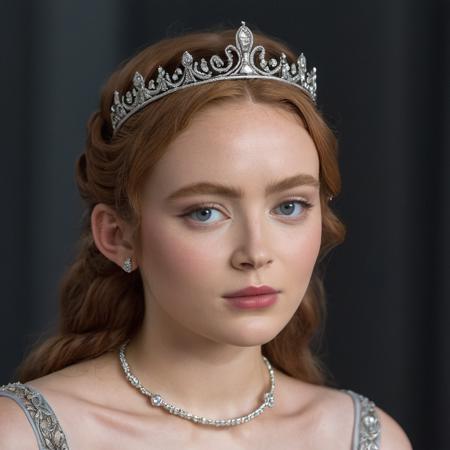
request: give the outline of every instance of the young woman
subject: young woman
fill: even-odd
[[[195,33],[158,42],[139,53],[113,74],[102,91],[100,110],[89,120],[87,146],[77,163],[77,182],[88,211],[77,257],[61,284],[61,315],[58,333],[35,348],[18,369],[18,381],[0,388],[0,449],[212,449],[372,449],[411,450],[409,440],[397,422],[363,395],[330,386],[325,370],[310,345],[323,320],[326,306],[319,265],[325,254],[344,239],[345,229],[328,204],[340,189],[336,139],[316,107],[316,69],[306,70],[306,60],[272,38],[251,32],[244,22],[239,29],[208,33]]]

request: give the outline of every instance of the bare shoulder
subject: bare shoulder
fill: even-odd
[[[351,427],[353,431],[354,416],[355,416],[353,401],[347,393],[339,389],[327,387],[322,387],[323,395],[326,400],[327,407],[336,420],[335,423],[336,427],[333,428],[333,432],[338,433],[344,426],[348,436],[349,418],[351,418]],[[375,404],[375,410],[377,414],[380,425],[381,434],[380,441],[380,450],[412,450],[412,445],[405,432],[396,420]]]
[[[70,448],[117,448],[117,438],[115,442],[111,437],[115,432],[121,440],[134,425],[129,425],[141,411],[147,411],[149,405],[139,396],[131,396],[131,401],[125,401],[129,396],[129,389],[133,387],[124,382],[120,366],[113,354],[105,354],[93,359],[82,361],[35,379],[27,380],[25,384],[41,394],[52,410]],[[25,445],[17,447],[22,450],[35,447]],[[9,450],[9,447],[0,446],[0,450]]]
[[[286,411],[287,415],[296,417],[294,429],[295,436],[302,435],[312,448],[332,448],[336,450],[347,450],[353,447],[353,436],[355,429],[355,406],[353,398],[346,390],[324,385],[317,385],[299,380],[277,371],[277,375],[279,380],[278,399],[281,406],[280,410]],[[412,450],[412,445],[405,432],[399,424],[389,415],[375,404],[375,408],[381,427],[380,450]]]
[[[39,378],[27,381],[26,384],[42,393],[46,398],[55,399],[59,397],[94,400],[94,396],[101,387],[105,389],[111,384],[107,382],[111,379],[111,355],[107,353],[96,358],[79,362]]]
[[[287,411],[289,415],[296,417],[293,432],[295,436],[302,435],[312,448],[332,448],[336,450],[347,450],[351,448],[354,422],[354,407],[352,398],[346,393],[338,389],[327,386],[308,383],[279,373],[279,385],[278,398],[283,410]]]
[[[73,411],[89,412],[95,405],[101,405],[116,395],[119,387],[115,381],[117,375],[111,366],[112,357],[108,353],[96,358],[79,362],[43,376],[26,382],[28,386],[42,394],[62,423],[74,423]],[[77,421],[86,415],[79,414]]]
[[[38,447],[37,441],[32,428],[24,412],[14,400],[6,397],[0,397],[0,449],[5,450],[10,450],[37,449]]]
[[[393,418],[376,405],[376,412],[377,412],[381,427],[381,435],[380,450],[412,450],[412,445],[403,428]]]
[[[352,445],[353,433],[355,414],[353,399],[348,394],[337,388],[326,386],[318,386],[315,388],[317,397],[317,404],[322,416],[322,426],[324,430],[324,436],[327,440],[327,444],[337,449],[344,449],[348,450]]]
[[[338,449],[342,448],[345,449],[351,448],[352,437],[354,429],[355,410],[353,400],[347,393],[340,389],[326,386],[319,386],[309,385],[309,388],[313,394],[319,411],[321,411],[321,427],[324,432],[323,436]],[[396,420],[379,407],[375,405],[375,409],[377,413],[381,429],[380,450],[412,450],[412,445],[408,437],[403,429]]]
[[[322,396],[325,400],[329,412],[335,419],[334,426],[331,432],[339,434],[340,430],[344,429],[347,436],[349,431],[349,425],[351,422],[351,428],[353,433],[353,426],[355,414],[353,401],[347,393],[339,389],[328,387],[322,387],[319,389],[323,392]],[[380,424],[381,435],[380,440],[380,450],[412,450],[412,446],[405,432],[399,424],[392,417],[379,407],[375,405],[375,409],[377,413]]]

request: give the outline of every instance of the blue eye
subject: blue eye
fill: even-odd
[[[301,200],[292,199],[285,202],[281,203],[279,207],[283,213],[279,215],[286,217],[297,217],[295,218],[303,217],[308,209],[310,209],[313,205],[307,201]],[[214,204],[204,204],[198,205],[181,216],[183,217],[188,217],[192,218],[195,222],[206,223],[212,223],[207,220],[214,216],[213,211],[218,212],[216,213],[222,214],[219,209],[216,208]],[[293,212],[297,209],[298,214],[293,214]]]
[[[191,211],[185,214],[185,216],[193,216],[197,218],[204,219],[208,220],[207,219],[211,217],[211,211],[218,211],[217,209],[210,206],[205,206]],[[200,222],[205,222],[205,220],[200,220]]]
[[[303,210],[307,209],[312,205],[308,203],[308,202],[296,200],[288,200],[290,201],[283,202],[280,207],[283,211],[283,207],[287,205],[287,208],[284,208],[284,212],[288,213],[295,210],[295,206],[291,206],[296,204],[299,205],[301,210],[299,215],[301,215]],[[293,214],[288,214],[288,217],[293,216]]]

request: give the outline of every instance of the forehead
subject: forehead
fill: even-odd
[[[156,165],[148,182],[152,190],[157,189],[162,193],[167,193],[190,183],[201,181],[215,181],[240,186],[244,189],[251,188],[264,187],[268,178],[278,179],[300,173],[308,174],[318,179],[319,169],[319,161],[315,144],[307,131],[303,126],[300,118],[292,112],[271,105],[248,102],[228,103],[211,106],[196,114],[187,128],[170,143],[165,153]]]

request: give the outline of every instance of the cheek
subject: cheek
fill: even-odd
[[[322,234],[322,227],[320,216],[311,221],[293,237],[289,246],[286,242],[285,262],[285,266],[288,267],[287,272],[295,279],[294,283],[299,285],[300,290],[306,289],[312,274],[320,250]]]
[[[174,284],[187,287],[194,282],[198,283],[199,278],[207,272],[211,262],[211,250],[208,245],[205,245],[200,242],[190,239],[180,232],[163,223],[153,223],[143,224],[142,233],[143,252],[142,257],[142,264],[151,285],[153,280],[159,284],[164,280],[166,281],[165,285],[169,287]]]
[[[299,244],[296,248],[295,254],[299,261],[306,265],[314,264],[317,258],[320,249],[321,239],[321,224],[319,221],[317,224],[309,229],[307,233],[302,234],[300,240]]]

